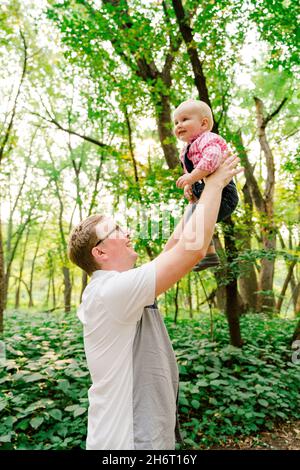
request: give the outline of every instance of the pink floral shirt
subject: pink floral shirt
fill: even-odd
[[[207,132],[203,133],[199,136],[193,139],[190,147],[188,157],[192,162],[195,170],[195,168],[212,173],[217,169],[220,164],[223,153],[228,149],[227,145],[224,139],[220,136],[212,132]],[[185,146],[182,151],[180,157],[181,161],[182,161],[185,173],[187,173],[184,163],[184,156],[187,146]]]

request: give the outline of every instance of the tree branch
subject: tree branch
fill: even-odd
[[[24,34],[23,33],[21,29],[20,31],[20,35],[22,39],[24,50],[24,55],[22,72],[21,77],[19,84],[12,111],[11,117],[2,142],[0,146],[0,166],[2,160],[4,156],[5,147],[9,138],[13,125],[16,111],[17,107],[18,100],[21,90],[22,85],[25,77],[27,66],[27,61],[28,57],[27,52],[27,46]]]
[[[263,197],[256,179],[253,173],[253,170],[248,158],[248,157],[243,141],[241,131],[240,129],[237,133],[238,143],[238,149],[241,160],[244,165],[245,171],[245,176],[247,181],[250,188],[252,197],[258,210],[264,212],[265,208]]]
[[[288,99],[286,96],[281,102],[277,108],[270,114],[265,118],[265,125],[275,117],[280,111]]]
[[[31,112],[32,115],[36,115],[37,116],[45,121],[55,125],[56,127],[64,132],[74,135],[88,142],[92,143],[97,146],[102,148],[106,148],[111,150],[114,149],[110,146],[96,139],[77,132],[71,129],[68,129],[59,123],[55,118],[50,115],[49,111],[47,111],[47,114],[51,117],[47,118],[36,112]]]
[[[187,48],[187,50],[190,60],[194,74],[194,82],[196,87],[198,91],[199,99],[205,102],[212,108],[210,100],[206,83],[206,79],[204,75],[202,64],[200,60],[195,42],[193,36],[193,31],[190,25],[190,18],[186,13],[183,6],[182,0],[172,0],[172,3],[179,27],[182,36]],[[214,119],[214,126],[213,131],[218,133],[218,127],[216,122]]]

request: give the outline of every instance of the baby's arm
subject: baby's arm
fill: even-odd
[[[195,168],[190,174],[190,184],[192,184],[198,181],[199,181],[210,174],[212,172],[208,170],[204,170],[197,168]]]
[[[183,188],[187,185],[191,185],[200,180],[204,178],[214,172],[219,166],[221,162],[222,156],[222,151],[220,145],[213,140],[206,145],[204,149],[198,149],[199,153],[199,158],[195,168],[191,173],[187,173],[183,175],[177,180],[176,184],[178,188]]]
[[[196,168],[190,173],[187,173],[183,175],[179,178],[178,179],[176,183],[177,187],[182,188],[183,188],[187,185],[191,185],[197,181],[198,181],[209,175],[212,171],[206,171]]]

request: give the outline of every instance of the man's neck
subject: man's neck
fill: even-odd
[[[134,266],[134,264],[124,263],[123,264],[117,263],[109,263],[105,264],[102,264],[101,269],[102,270],[107,271],[111,271],[124,272],[129,270],[133,268]]]

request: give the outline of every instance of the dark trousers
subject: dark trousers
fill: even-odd
[[[217,222],[224,220],[232,214],[236,208],[239,200],[237,191],[236,186],[232,179],[229,184],[223,189],[222,194],[220,207],[218,215]],[[196,182],[192,187],[193,193],[198,200],[203,192],[205,186],[205,182]],[[188,220],[192,214],[197,204],[191,204],[191,209],[192,210],[188,211],[186,220]]]

